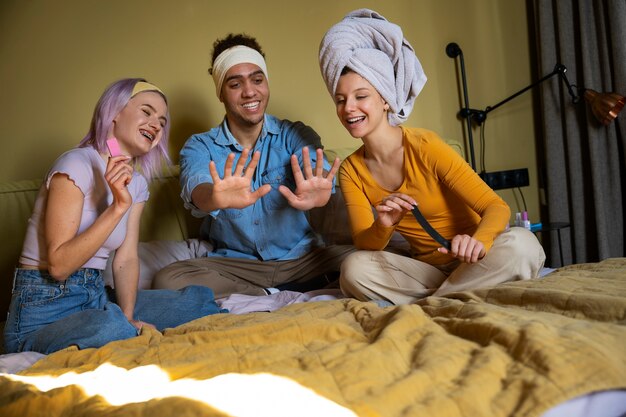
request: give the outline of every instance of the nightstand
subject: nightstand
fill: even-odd
[[[536,234],[539,233],[549,232],[551,233],[555,231],[557,232],[558,245],[561,265],[559,266],[564,266],[564,261],[562,243],[561,234],[561,230],[570,227],[570,223],[564,222],[556,222],[552,223],[543,224],[540,228],[538,228],[531,231]]]

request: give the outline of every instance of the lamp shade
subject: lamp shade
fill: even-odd
[[[584,98],[590,106],[593,114],[602,124],[607,125],[611,123],[622,109],[626,101],[624,97],[614,93],[599,93],[593,90],[587,89],[584,92]]]

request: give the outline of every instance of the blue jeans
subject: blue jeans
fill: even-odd
[[[130,323],[112,297],[107,295],[101,270],[84,268],[77,271],[64,281],[56,281],[44,270],[16,269],[12,297],[5,329],[5,347],[7,352],[35,351],[48,354],[75,344],[79,349],[100,347],[112,341],[130,338],[138,335],[138,330]],[[215,302],[212,289],[200,286],[190,286],[177,291],[167,290],[138,290],[134,318],[154,325],[159,331],[185,323],[204,316],[227,311],[219,308]]]

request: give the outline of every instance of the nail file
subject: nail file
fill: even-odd
[[[414,215],[418,222],[424,229],[433,239],[444,247],[449,250],[451,249],[451,245],[450,241],[446,239],[434,229],[422,214],[416,204],[412,210],[413,215]]]
[[[107,145],[107,146],[112,157],[123,155],[122,154],[120,147],[116,138],[111,138],[106,141]]]

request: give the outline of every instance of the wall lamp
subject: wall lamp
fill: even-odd
[[[575,86],[569,83],[566,74],[567,68],[560,64],[556,64],[554,70],[537,81],[522,89],[494,105],[487,107],[483,110],[474,109],[469,107],[469,102],[463,52],[457,43],[449,43],[445,50],[447,55],[451,58],[459,58],[461,71],[464,104],[460,110],[459,115],[466,120],[468,135],[468,140],[470,155],[470,163],[473,169],[476,170],[475,164],[474,149],[472,131],[472,121],[480,125],[486,120],[487,114],[534,87],[553,77],[558,75],[565,85],[571,98],[573,103],[578,103],[580,98],[575,89]],[[578,90],[583,95],[585,100],[590,107],[593,115],[602,124],[607,125],[611,123],[617,116],[624,106],[626,101],[625,97],[615,93],[601,93],[588,89],[583,88]]]

